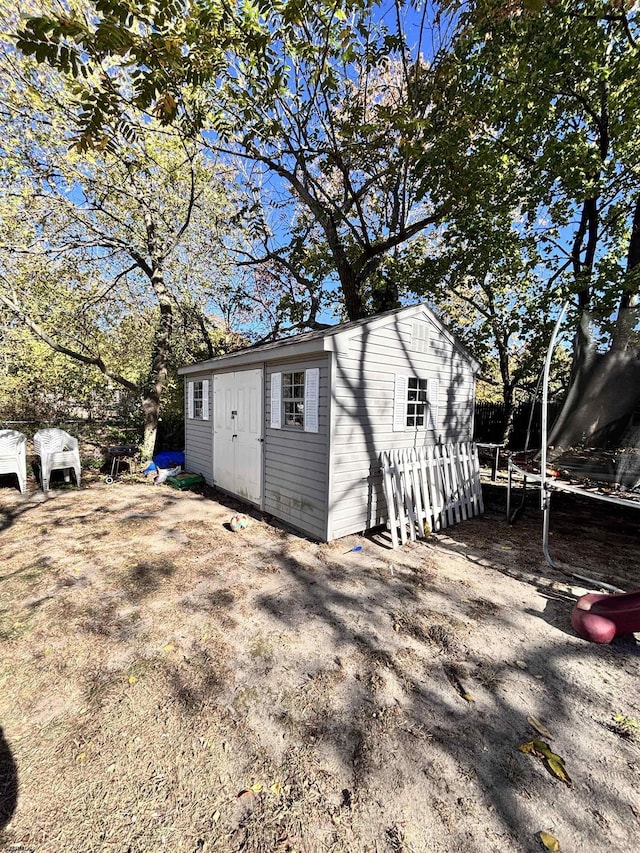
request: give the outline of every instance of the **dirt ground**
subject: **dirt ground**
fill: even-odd
[[[579,639],[570,628],[571,607],[584,588],[545,566],[540,551],[540,515],[532,506],[512,528],[504,522],[504,486],[487,487],[485,516],[392,552],[386,533],[317,545],[256,516],[249,529],[235,534],[224,526],[238,506],[218,495],[185,493],[124,479],[106,487],[95,475],[79,489],[56,486],[46,500],[33,484],[24,498],[5,480],[0,481],[0,824],[0,850],[45,853],[104,851],[300,851],[392,851],[533,851],[543,849],[538,833],[555,835],[563,852],[640,850],[640,737],[639,646],[629,637],[602,648]],[[555,557],[627,589],[640,587],[638,518],[567,498],[557,503],[551,540]],[[541,738],[563,759],[571,784],[558,780],[542,757],[518,749],[538,736],[530,719],[534,717],[554,736]]]

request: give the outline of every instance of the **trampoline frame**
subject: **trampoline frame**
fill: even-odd
[[[507,520],[510,524],[515,521],[518,511],[511,512],[513,477],[515,473],[523,477],[523,495],[521,506],[523,508],[526,495],[527,481],[540,484],[540,507],[543,514],[542,549],[546,561],[551,568],[563,571],[561,567],[551,556],[549,546],[549,532],[553,492],[559,491],[615,505],[640,509],[640,500],[629,499],[607,494],[566,482],[549,474],[547,468],[548,444],[548,415],[549,379],[553,353],[558,342],[560,329],[570,305],[568,300],[563,306],[554,327],[548,347],[544,366],[542,396],[541,453],[540,472],[528,471],[509,458],[508,463],[507,506]],[[572,577],[594,584],[614,592],[625,592],[620,588],[571,572]]]

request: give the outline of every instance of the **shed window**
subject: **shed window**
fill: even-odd
[[[203,415],[203,381],[194,381],[193,386],[193,419],[202,419]]]
[[[187,390],[187,406],[189,419],[205,420],[209,420],[209,384],[208,380],[196,380],[188,382]]]
[[[428,393],[428,384],[427,380],[414,377],[408,377],[407,399],[406,420],[407,427],[417,427],[424,426],[427,415]]]
[[[291,427],[304,428],[305,400],[305,371],[282,373],[282,395],[284,411],[284,425]]]
[[[434,377],[426,379],[396,373],[395,380],[393,415],[393,431],[403,431],[409,429],[419,429],[436,430],[438,425],[438,379]]]

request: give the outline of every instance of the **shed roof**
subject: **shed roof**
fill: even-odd
[[[344,336],[349,337],[363,327],[370,329],[384,325],[394,317],[401,315],[410,317],[424,312],[453,343],[469,363],[475,374],[479,372],[480,366],[467,350],[443,324],[425,302],[410,306],[406,306],[362,319],[343,323],[324,329],[311,331],[265,343],[256,344],[201,362],[179,368],[178,373],[183,375],[243,366],[253,363],[315,354],[336,349],[336,339]]]

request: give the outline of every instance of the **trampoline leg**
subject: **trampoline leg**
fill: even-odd
[[[543,552],[546,560],[549,566],[555,569],[559,567],[551,557],[549,551],[549,528],[551,509],[551,495],[550,491],[546,491],[544,496],[543,507]]]
[[[526,499],[527,479],[526,474],[523,478],[522,495],[520,504],[518,508],[511,513],[511,498],[513,479],[513,472],[511,468],[509,468],[507,494],[507,511],[506,515],[508,524],[513,524],[523,511]]]

